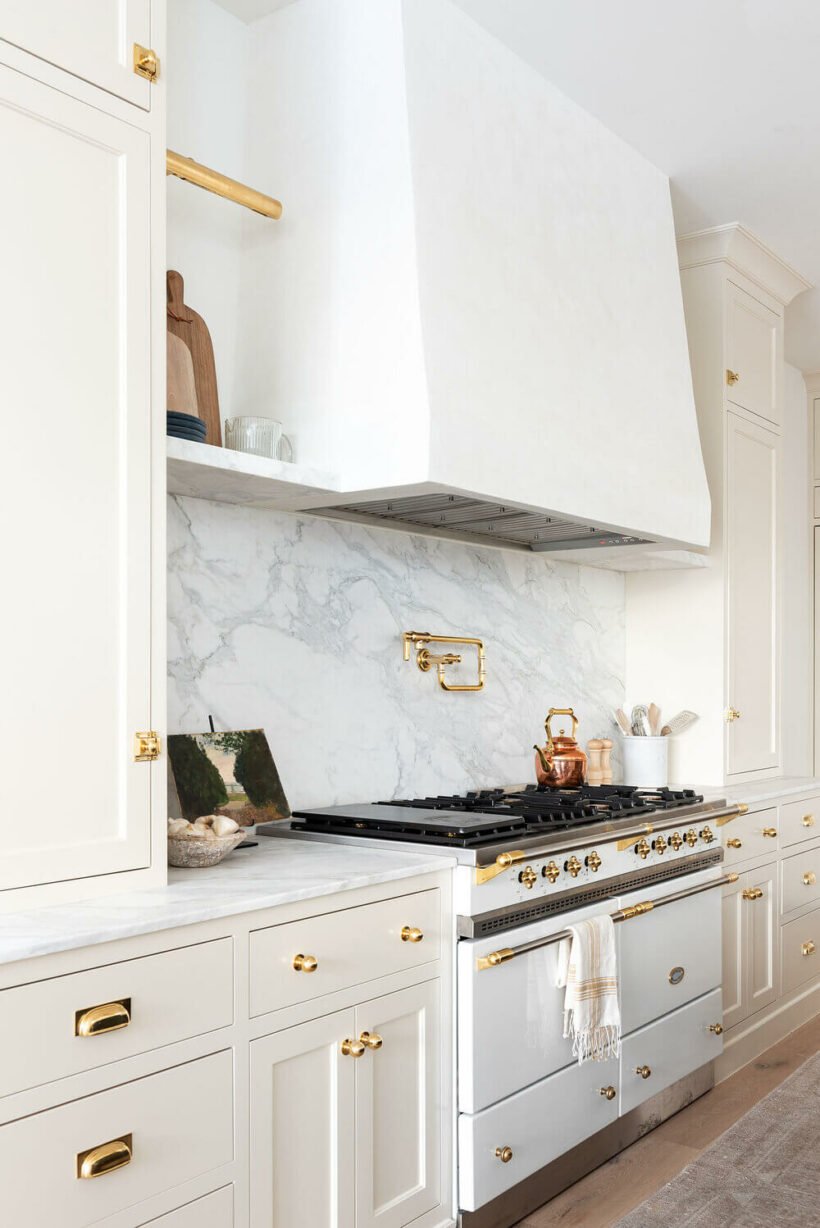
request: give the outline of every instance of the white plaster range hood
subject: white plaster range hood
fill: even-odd
[[[285,201],[285,217],[246,250],[242,284],[255,310],[245,332],[245,368],[253,372],[248,402],[268,405],[293,429],[298,461],[338,475],[337,488],[289,504],[318,512],[455,536],[501,540],[536,550],[601,545],[605,539],[699,548],[708,545],[710,509],[693,398],[667,178],[446,0],[297,0],[253,26],[247,180],[274,185]]]

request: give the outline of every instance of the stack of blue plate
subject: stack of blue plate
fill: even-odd
[[[191,440],[204,443],[206,439],[206,423],[200,418],[196,416],[179,412],[167,411],[167,436]]]

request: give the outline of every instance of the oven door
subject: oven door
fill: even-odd
[[[458,1093],[460,1113],[475,1113],[573,1063],[571,1041],[563,1039],[563,991],[555,986],[559,943],[554,943],[520,955],[495,967],[478,969],[478,960],[492,951],[534,941],[565,929],[575,921],[649,899],[659,902],[665,897],[723,876],[719,866],[563,914],[485,938],[458,943]],[[623,1035],[721,985],[720,890],[707,891],[659,908],[616,926]]]

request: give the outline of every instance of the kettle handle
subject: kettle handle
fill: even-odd
[[[572,732],[572,736],[574,739],[579,721],[572,708],[561,709],[551,708],[545,720],[545,729],[547,737],[547,746],[549,758],[553,755],[553,740],[550,727],[552,718],[557,715],[567,715],[571,717],[573,723]]]

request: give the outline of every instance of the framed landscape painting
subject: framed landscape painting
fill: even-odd
[[[168,748],[171,771],[169,779],[169,815],[192,821],[203,815],[220,814],[232,817],[241,827],[290,818],[290,809],[263,729],[169,735]]]

